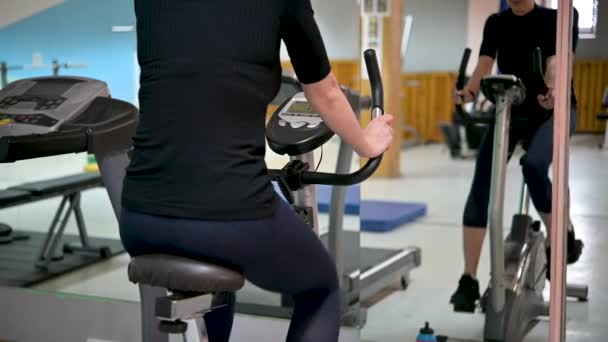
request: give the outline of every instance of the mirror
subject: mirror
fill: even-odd
[[[437,334],[445,333],[445,327],[459,324],[468,318],[460,319],[455,324],[448,304],[452,289],[450,285],[458,281],[461,253],[459,211],[466,197],[466,190],[472,175],[470,171],[471,161],[454,161],[444,146],[440,123],[451,120],[453,105],[450,99],[456,71],[467,39],[468,1],[405,1],[400,7],[403,12],[384,19],[385,35],[394,35],[383,40],[384,53],[399,53],[403,61],[396,83],[385,82],[385,87],[396,87],[392,91],[398,102],[394,128],[398,139],[396,152],[385,159],[385,173],[362,185],[361,241],[363,258],[366,249],[382,250],[393,265],[384,263],[384,268],[375,270],[385,278],[379,295],[369,300],[368,321],[361,334],[364,341],[410,340],[415,340],[427,321]],[[401,31],[390,32],[391,20],[400,20]],[[448,263],[456,265],[446,267]]]
[[[362,339],[366,341],[412,341],[431,330],[425,328],[427,321],[434,335],[448,337],[448,341],[482,341],[499,321],[482,312],[477,301],[474,313],[456,312],[450,302],[465,268],[463,248],[463,217],[475,171],[476,157],[487,133],[487,126],[467,126],[458,121],[451,95],[458,76],[459,66],[465,47],[472,49],[466,75],[470,77],[477,63],[484,25],[488,16],[499,10],[500,1],[421,1],[409,0],[404,2],[404,17],[412,15],[411,35],[403,40],[410,41],[405,52],[401,87],[402,107],[397,116],[401,141],[398,157],[386,162],[387,174],[366,182],[362,187],[361,245],[377,248],[407,249],[410,245],[421,249],[421,264],[411,270],[407,289],[403,290],[396,279],[385,290],[385,295],[369,308],[367,323],[362,330]],[[574,92],[577,98],[577,126],[571,139],[569,156],[570,212],[577,238],[586,245],[579,261],[567,267],[567,280],[570,289],[567,301],[567,334],[569,340],[585,331],[586,336],[594,336],[604,329],[590,320],[594,303],[602,300],[592,295],[593,289],[603,283],[600,276],[589,272],[590,267],[599,256],[603,235],[597,230],[605,220],[600,218],[606,207],[605,195],[597,190],[603,176],[597,167],[606,161],[606,155],[601,148],[606,124],[602,119],[601,99],[607,81],[603,73],[593,72],[606,65],[607,55],[597,45],[599,37],[585,38],[580,35],[573,71]],[[524,174],[520,161],[529,151],[517,146],[506,169],[502,224],[504,236],[498,236],[498,242],[521,229],[520,215],[522,202],[529,205],[527,213],[534,221],[540,221],[540,233],[526,235],[528,251],[538,247],[540,259],[544,257],[545,247],[529,237],[546,233],[546,227],[533,199],[527,199],[523,190]],[[483,246],[477,269],[480,293],[484,294],[491,279],[490,237],[480,240]],[[524,340],[548,340],[549,331],[548,317],[542,317]],[[480,96],[475,104],[468,103],[464,110],[485,116],[497,114],[484,96]],[[393,209],[404,219],[382,232],[370,230],[372,219],[389,221]],[[534,281],[545,275],[545,264],[540,261],[538,267],[520,268],[528,284],[540,285]],[[407,219],[407,209],[422,205],[426,210]],[[521,246],[509,240],[505,252],[522,251]],[[549,301],[550,281],[543,283],[542,297]],[[597,26],[601,29],[603,16],[598,12]],[[370,213],[375,206],[383,207],[375,216]],[[576,299],[590,295],[589,303]],[[553,180],[553,165],[546,174]],[[520,305],[515,311],[521,312],[526,308]],[[529,232],[534,225],[524,225]],[[512,327],[525,327],[521,322]],[[540,275],[534,279],[529,274]]]

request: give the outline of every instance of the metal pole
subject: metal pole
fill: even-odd
[[[568,178],[570,131],[571,62],[573,14],[572,0],[559,0],[557,13],[556,62],[555,105],[554,114],[553,184],[552,195],[552,210],[551,259],[550,325],[549,337],[551,342],[565,342],[566,276],[565,252],[566,248],[566,235],[568,220],[567,196],[569,195],[568,186]]]
[[[298,191],[297,191],[294,197],[294,204],[301,207],[310,207],[313,213],[313,229],[315,233],[319,236],[318,210],[318,203],[316,189],[316,185],[307,185]],[[314,169],[315,165],[315,160],[314,151],[312,151],[301,155],[290,158],[293,160],[299,160],[303,162],[308,164],[311,169]]]
[[[3,62],[1,63],[0,64],[0,89],[1,89],[7,86],[8,82],[8,76],[7,78],[8,70],[7,63]]]
[[[349,245],[345,242],[344,225],[344,219],[347,193],[348,187],[332,186],[329,214],[328,239],[328,249],[335,262],[341,286],[343,282],[348,275],[345,265],[344,258],[344,250],[348,248],[360,249],[360,244],[358,241],[356,246]],[[351,146],[340,140],[337,164],[335,174],[346,174],[350,172],[352,159],[354,153]],[[358,120],[360,117],[361,104],[360,101],[360,94],[354,92],[350,89],[343,89],[344,92]]]
[[[53,76],[57,76],[59,75],[59,71],[61,67],[58,61],[58,60],[54,59],[52,63],[52,70]]]
[[[502,312],[505,302],[505,282],[504,278],[505,268],[504,261],[503,222],[504,200],[504,193],[506,173],[506,166],[508,151],[508,131],[510,124],[510,105],[507,95],[497,96],[496,104],[497,110],[494,132],[491,185],[490,191],[489,214],[489,227],[491,250],[491,285],[492,289],[491,294],[492,307],[495,313]]]
[[[354,248],[359,249],[360,245],[354,246],[347,245],[344,239],[344,220],[347,190],[349,187],[335,186],[332,188],[329,212],[328,245],[328,249],[333,258],[336,265],[336,270],[338,271],[340,284],[344,281],[344,278],[347,274],[344,264],[344,254],[343,250],[347,248]],[[341,141],[339,149],[338,160],[336,171],[337,174],[345,174],[349,172],[351,164],[353,151],[352,147]]]
[[[522,183],[522,185],[520,197],[520,214],[528,215],[529,214],[529,210],[530,198],[528,189],[524,179]]]

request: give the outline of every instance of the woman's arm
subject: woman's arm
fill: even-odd
[[[481,44],[478,63],[472,75],[464,88],[460,91],[455,90],[453,99],[458,105],[462,102],[468,102],[473,100],[480,90],[480,84],[483,77],[490,74],[492,72],[497,53],[498,40],[498,17],[494,14],[487,18],[484,27],[482,44]]]
[[[491,74],[494,64],[494,58],[484,55],[480,55],[478,63],[475,68],[473,73],[462,92],[461,96],[471,96],[471,100],[479,93],[480,89],[480,84],[483,77],[487,75]]]
[[[356,153],[363,157],[370,158],[376,157],[390,147],[393,137],[393,133],[390,123],[393,117],[386,114],[376,119],[372,120],[366,128],[362,129],[349,102],[339,86],[332,72],[324,43],[314,17],[314,12],[311,5],[310,0],[290,0],[285,12],[281,19],[281,37],[284,41],[297,77],[304,89],[305,95],[313,107],[321,116],[327,126],[347,143],[352,146]]]
[[[550,49],[550,57],[549,55],[546,61],[545,80],[547,88],[547,94],[538,94],[538,101],[541,106],[546,109],[553,109],[555,104],[554,93],[556,78],[557,61],[555,52],[556,50],[556,38],[549,43]],[[570,52],[570,58],[571,62],[569,65],[571,75],[572,74],[574,65],[575,53],[578,45],[579,33],[578,22],[579,16],[578,11],[574,9],[572,35],[572,48]]]
[[[392,120],[392,115],[386,114],[377,119],[373,120],[366,129],[362,129],[350,104],[338,84],[334,74],[330,72],[329,75],[322,80],[312,84],[304,84],[304,90],[306,97],[316,111],[320,114],[324,121],[330,129],[341,137],[347,144],[351,145],[357,154],[366,157],[375,157],[383,152],[391,144],[393,131],[389,124]]]

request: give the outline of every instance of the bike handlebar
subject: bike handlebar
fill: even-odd
[[[548,89],[544,80],[542,69],[542,59],[540,47],[534,48],[532,59],[533,57],[533,77],[534,89],[538,89],[540,93],[545,94],[547,93]],[[466,71],[471,53],[471,48],[465,48],[462,59],[460,64],[456,87],[457,90],[461,90],[465,87]],[[476,123],[487,124],[492,122],[492,118],[475,118],[465,111],[462,103],[455,105],[457,115],[466,123]]]
[[[299,172],[299,183],[304,184],[318,184],[340,186],[347,186],[361,183],[370,177],[378,168],[382,160],[382,155],[369,159],[365,165],[355,172],[348,174],[340,174],[305,171]],[[376,117],[383,114],[384,95],[381,74],[378,63],[376,54],[373,49],[369,49],[364,52],[364,58],[368,73],[371,86],[372,100],[372,114]],[[282,171],[280,170],[269,170],[272,176],[280,176]]]
[[[542,64],[542,58],[541,51],[539,47],[534,49],[533,56],[533,67],[534,83],[535,89],[539,89],[540,94],[547,94],[548,88],[544,79],[542,69],[543,71]]]
[[[466,48],[464,51],[459,68],[459,71],[457,79],[456,89],[460,91],[464,88],[465,84],[466,76],[466,72],[472,51],[470,48]],[[468,124],[473,123],[481,123],[485,124],[491,121],[487,119],[475,118],[465,111],[462,103],[455,105],[455,109],[457,114],[461,120]]]

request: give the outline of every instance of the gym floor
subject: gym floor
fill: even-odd
[[[483,327],[483,315],[454,314],[448,303],[450,295],[454,291],[463,266],[460,223],[462,211],[474,167],[474,162],[452,160],[443,145],[427,145],[404,150],[402,154],[402,178],[389,180],[373,179],[362,186],[362,198],[401,201],[422,202],[428,205],[428,216],[388,233],[361,233],[362,245],[382,247],[404,247],[415,245],[422,248],[422,266],[411,274],[412,282],[407,290],[394,292],[369,309],[367,323],[361,332],[362,340],[372,342],[413,341],[420,327],[428,320],[438,334],[446,335],[456,341],[481,341]],[[570,301],[568,305],[568,341],[600,341],[608,332],[602,318],[608,303],[608,297],[601,290],[608,287],[608,274],[598,267],[608,255],[608,250],[601,247],[608,242],[608,233],[601,229],[608,221],[608,198],[601,189],[607,189],[608,169],[608,152],[599,150],[597,144],[600,138],[595,136],[575,136],[572,143],[571,161],[572,216],[578,236],[587,244],[582,258],[577,265],[569,267],[568,281],[578,283],[587,283],[590,287],[590,301],[585,303]],[[126,280],[127,255],[122,255],[100,264],[61,277],[36,286],[40,289],[122,300],[138,300],[137,288]],[[80,172],[87,158],[83,155],[71,155],[23,162],[11,165],[0,165],[0,186],[8,186],[26,181],[37,180]],[[86,191],[81,201],[90,236],[118,238],[118,231],[104,189]],[[43,202],[0,211],[0,222],[7,222],[19,229],[45,231],[59,200],[50,200]],[[517,209],[521,180],[521,174],[516,155],[509,165],[505,203],[505,224],[509,225],[511,216]],[[321,170],[331,170],[335,164],[338,143],[334,140],[324,148]],[[548,322],[542,321],[525,341],[547,341]],[[489,256],[486,244],[479,273],[483,288],[488,283]],[[277,297],[248,286],[244,292],[262,302],[277,301]],[[267,160],[271,167],[280,167],[286,160],[270,153]],[[346,217],[346,226],[350,229],[358,229],[358,217]],[[326,226],[327,217],[321,214],[320,221],[322,227]],[[75,226],[72,221],[67,232],[76,233]]]

